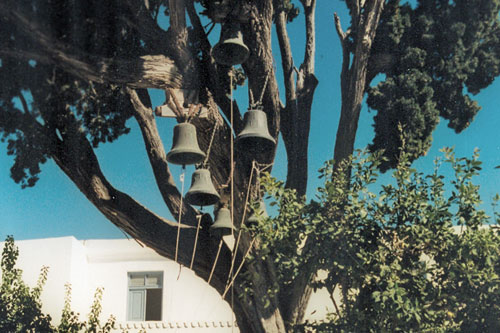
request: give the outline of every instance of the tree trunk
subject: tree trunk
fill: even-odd
[[[341,75],[341,114],[335,143],[334,154],[335,166],[338,167],[341,162],[351,156],[354,150],[354,145],[364,93],[365,93],[369,57],[376,30],[384,4],[384,0],[375,0],[365,2],[363,8],[359,8],[359,4],[355,5],[357,1],[346,2],[351,12],[352,20],[350,35],[355,36],[354,45],[349,45],[348,37],[343,31],[341,27],[339,18],[335,14],[335,26],[341,42],[343,51],[343,63]]]

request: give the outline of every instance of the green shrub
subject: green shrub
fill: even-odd
[[[380,183],[377,168],[381,161],[380,156],[361,153],[335,172],[330,162],[320,172],[326,183],[319,190],[317,198],[308,203],[269,175],[262,176],[261,182],[277,211],[275,218],[263,218],[249,230],[258,235],[262,243],[259,255],[266,258],[271,252],[276,261],[279,284],[269,294],[276,293],[276,288],[285,288],[305,272],[324,272],[311,282],[313,288],[325,288],[331,293],[339,290],[341,295],[327,321],[319,325],[310,323],[297,327],[297,331],[336,332],[500,332],[500,236],[498,230],[498,213],[491,219],[480,207],[479,186],[472,182],[482,168],[476,151],[472,158],[456,158],[452,149],[444,149],[444,158],[436,160],[435,172],[425,175],[412,168],[407,155],[401,154],[397,168],[388,183]],[[449,181],[439,172],[447,167],[453,176]],[[251,290],[248,280],[243,280],[243,287]]]
[[[22,271],[15,267],[19,253],[12,236],[8,236],[5,241],[1,260],[2,279],[0,289],[0,332],[21,332],[74,333],[78,332],[95,333],[110,333],[116,319],[112,315],[102,326],[98,320],[102,309],[101,304],[103,290],[99,287],[94,294],[94,300],[87,321],[79,321],[79,315],[71,310],[71,288],[69,284],[66,285],[66,295],[60,324],[56,327],[52,325],[50,315],[44,314],[41,309],[42,305],[40,298],[43,287],[47,279],[48,267],[43,266],[36,285],[33,289],[26,285],[22,279]]]

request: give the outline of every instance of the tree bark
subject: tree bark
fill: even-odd
[[[29,60],[33,59],[44,64],[55,65],[81,79],[87,81],[92,81],[100,83],[108,82],[127,85],[133,88],[192,88],[197,87],[197,81],[192,74],[186,76],[171,59],[163,55],[145,55],[136,59],[114,59],[100,57],[80,51],[70,51],[68,47],[55,39],[35,21],[31,20],[9,3],[1,1],[0,9],[7,21],[16,26],[19,32],[30,40],[29,48],[17,49],[1,48],[0,55]]]
[[[363,8],[360,8],[358,1],[352,1],[346,2],[350,10],[352,19],[351,34],[355,36],[354,45],[349,45],[348,37],[343,31],[341,27],[339,18],[335,14],[335,26],[341,42],[343,51],[343,62],[341,76],[341,97],[342,101],[341,110],[341,114],[336,137],[334,152],[335,167],[338,167],[341,162],[349,157],[354,152],[354,145],[364,93],[365,93],[369,56],[384,3],[384,0],[375,0],[371,1],[361,2]]]

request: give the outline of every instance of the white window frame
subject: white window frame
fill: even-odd
[[[146,301],[147,293],[147,289],[161,289],[161,304],[162,310],[160,313],[160,320],[162,320],[163,314],[163,279],[163,271],[150,271],[144,272],[141,271],[137,272],[127,272],[127,321],[146,321],[146,309],[147,299]],[[132,306],[133,298],[132,300],[134,294],[139,296],[141,299],[140,311],[141,313],[139,317],[133,318],[133,304]],[[131,281],[132,277],[137,277],[142,276],[144,280],[143,285],[139,286],[132,286]],[[152,277],[157,277],[157,284],[147,284],[147,276]]]

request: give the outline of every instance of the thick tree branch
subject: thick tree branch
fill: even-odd
[[[300,141],[298,128],[304,124],[299,124],[299,112],[297,102],[297,93],[295,84],[294,73],[295,73],[290,42],[286,26],[287,19],[285,11],[282,8],[278,7],[275,21],[276,31],[280,48],[282,68],[283,68],[286,103],[285,108],[281,108],[281,121],[280,128],[283,138],[288,159],[287,168],[287,186],[299,190],[301,187],[301,192],[305,192],[305,184],[301,186],[295,181],[299,179],[305,178],[294,170],[300,166],[297,163],[301,164],[297,157],[301,155],[299,149],[301,147],[296,144]],[[275,6],[283,6],[281,1],[275,1]]]
[[[306,42],[304,60],[300,68],[304,68],[305,72],[309,74],[313,74],[315,65],[315,18],[316,0],[300,0],[304,8],[306,24]]]
[[[350,65],[350,55],[346,33],[342,30],[340,19],[336,12],[334,16],[335,27],[341,43],[342,49],[342,58],[341,81],[341,92],[342,100],[346,100],[347,96],[348,90],[346,86],[348,80],[347,78]]]
[[[314,19],[316,0],[302,0],[306,22],[305,28],[306,32],[306,43],[304,61],[297,72],[296,87],[293,78],[294,67],[286,28],[286,14],[282,11],[278,13],[275,21],[282,58],[283,72],[284,70],[287,102],[286,107],[281,113],[282,118],[281,129],[288,159],[287,181],[286,186],[297,190],[300,196],[306,193],[307,185],[307,176],[308,162],[307,155],[312,101],[317,81],[314,74],[315,36]]]
[[[35,21],[31,20],[22,13],[5,2],[0,2],[0,9],[9,22],[17,27],[18,31],[24,34],[32,43],[29,49],[1,49],[0,54],[11,56],[16,56],[26,59],[33,59],[48,64],[57,66],[81,79],[102,83],[109,82],[124,84],[136,88],[184,88],[195,87],[197,84],[196,80],[188,81],[172,60],[162,55],[147,55],[134,59],[109,59],[69,49],[69,47],[56,40]]]
[[[342,100],[341,114],[335,144],[334,152],[335,166],[338,167],[342,161],[350,156],[354,149],[354,144],[363,97],[365,92],[369,57],[371,49],[371,45],[375,37],[376,30],[384,4],[384,0],[373,0],[375,1],[361,2],[365,5],[361,12],[362,18],[360,20],[361,24],[352,32],[355,37],[352,62],[348,71],[344,73],[344,68],[341,76]],[[350,57],[344,52],[344,62],[343,67],[346,66],[346,62]],[[340,24],[336,24],[338,32],[340,26]]]
[[[275,21],[276,31],[280,48],[281,60],[284,76],[284,81],[286,101],[286,106],[293,107],[292,104],[296,104],[296,94],[294,78],[293,58],[291,48],[290,42],[287,30],[286,25],[287,20],[285,11],[281,9],[277,9],[278,11]],[[281,1],[275,0],[275,6],[283,5]],[[296,112],[296,105],[295,110]]]
[[[129,88],[127,90],[134,109],[134,116],[138,123],[144,140],[146,151],[148,155],[158,187],[163,198],[173,216],[179,216],[179,211],[181,194],[178,190],[169,169],[166,158],[166,153],[157,128],[156,123],[152,109],[144,106],[135,90]],[[196,211],[184,201],[182,220],[186,223],[192,225],[196,225],[197,221],[195,217]]]

